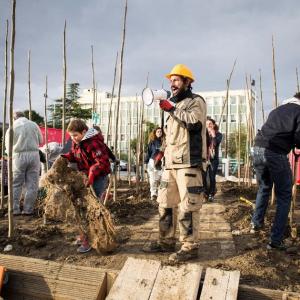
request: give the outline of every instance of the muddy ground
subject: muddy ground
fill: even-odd
[[[12,239],[7,239],[7,219],[4,211],[0,212],[0,253],[4,253],[3,249],[9,242],[14,248],[7,254],[25,256],[61,262],[65,262],[94,267],[99,267],[113,269],[121,269],[128,256],[160,260],[167,262],[168,254],[147,254],[142,251],[144,244],[157,238],[156,223],[150,221],[157,215],[157,204],[150,201],[147,184],[141,185],[140,196],[136,196],[135,187],[130,188],[123,182],[119,189],[117,203],[110,202],[109,208],[113,216],[118,233],[119,248],[113,254],[107,255],[98,254],[94,251],[84,254],[77,254],[75,245],[73,245],[77,232],[76,226],[53,221],[44,226],[42,216],[36,215],[32,217],[15,217],[15,233]],[[231,225],[236,250],[235,254],[225,259],[221,259],[208,253],[207,258],[198,262],[205,267],[210,266],[227,270],[237,269],[241,271],[240,283],[260,287],[300,292],[300,259],[299,236],[294,240],[289,237],[285,240],[289,246],[289,253],[277,251],[266,250],[272,218],[275,212],[271,209],[268,213],[264,230],[255,235],[249,233],[250,222],[252,211],[251,206],[239,200],[240,195],[254,202],[256,191],[255,187],[248,188],[240,187],[232,183],[223,183],[217,187],[219,191],[216,201],[225,205],[224,217]],[[299,210],[297,210],[297,223],[300,225]],[[147,231],[143,230],[148,225],[154,227]],[[286,234],[289,236],[289,229]]]

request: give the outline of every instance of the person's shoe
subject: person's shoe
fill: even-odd
[[[88,244],[82,244],[81,246],[77,248],[77,252],[80,253],[84,253],[88,252],[92,249],[90,245]]]
[[[19,216],[23,214],[19,211],[14,211],[13,214],[13,216]]]
[[[33,216],[33,212],[24,212],[23,210],[22,215],[25,216]]]
[[[267,245],[267,249],[270,250],[275,250],[284,251],[288,248],[286,246],[283,242],[277,243],[271,242]]]
[[[213,202],[214,200],[214,196],[213,195],[209,195],[208,198],[208,202]]]
[[[157,197],[158,196],[155,195],[151,196],[151,200],[154,201],[158,200],[157,199]]]
[[[174,245],[162,244],[156,241],[152,241],[148,246],[145,246],[142,250],[145,252],[151,253],[166,252],[174,252],[175,250],[175,243]]]
[[[251,234],[255,234],[262,230],[263,229],[263,225],[257,225],[252,222],[251,221],[251,225],[250,232]]]
[[[188,261],[186,260],[191,260],[197,258],[198,258],[198,248],[194,248],[196,249],[186,250],[182,250],[182,249],[177,252],[174,253],[169,256],[169,261],[174,263]]]

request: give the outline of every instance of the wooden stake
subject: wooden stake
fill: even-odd
[[[63,96],[62,115],[62,146],[66,145],[65,144],[66,126],[65,122],[66,116],[65,118],[66,102],[66,88],[67,74],[66,55],[66,19],[65,22],[64,26],[63,43]]]
[[[31,94],[31,50],[29,50],[28,53],[28,94],[29,110],[29,120],[32,120],[32,111]]]
[[[46,75],[45,86],[44,103],[44,114],[45,132],[45,136],[46,154],[46,172],[48,172],[48,166],[49,168],[48,162],[49,164],[48,145],[48,136],[47,113],[47,100],[48,94],[47,96],[48,82],[47,77]]]
[[[5,59],[4,57],[5,65],[5,74],[4,78],[5,84],[4,92],[3,111],[3,116],[2,137],[2,145],[1,156],[2,154],[1,163],[1,167],[2,165],[1,172],[1,200],[0,207],[3,208],[4,204],[4,166],[5,144],[5,140],[6,122],[7,116],[6,118],[7,102],[7,96],[8,76],[8,20],[6,20],[6,28],[5,49]]]
[[[94,66],[93,49],[93,45],[91,45],[91,51],[92,59],[91,63],[92,69],[92,76],[93,92],[93,97],[92,112],[92,116],[93,118],[93,114],[96,113],[96,96],[95,77]]]
[[[109,112],[108,125],[107,134],[107,138],[106,142],[108,145],[109,140],[109,136],[111,128],[111,122],[112,110],[112,106],[113,102],[114,92],[116,77],[117,68],[118,56],[118,52],[117,52],[115,64],[114,73],[113,83],[111,97]]]
[[[114,146],[116,150],[117,148],[118,134],[119,114],[120,103],[121,91],[122,82],[123,68],[124,47],[125,43],[126,29],[127,7],[127,0],[125,0],[124,18],[123,27],[123,31],[121,47],[120,58],[119,74],[118,91],[117,105],[116,110],[116,114],[115,133],[115,137]],[[114,192],[114,201],[116,201],[116,185],[117,181],[116,178],[116,174],[114,174],[114,181],[115,185]]]
[[[259,70],[259,72],[260,76],[259,74],[260,90],[260,100],[261,104],[262,116],[263,123],[265,123],[265,119],[264,106],[263,100],[262,85],[261,70],[260,68]]]
[[[129,128],[128,145],[128,181],[130,187],[131,185],[131,159],[132,161],[131,156],[131,123],[132,125],[131,118],[131,103],[129,103],[130,105],[130,109],[128,110],[129,116]]]
[[[273,80],[274,96],[274,107],[275,109],[278,105],[277,86],[276,76],[275,59],[275,53],[274,42],[274,38],[272,34],[272,58]]]
[[[221,126],[222,119],[225,106],[226,105],[226,125],[225,144],[225,157],[228,158],[228,141],[229,141],[228,137],[229,133],[229,129],[228,128],[230,123],[228,120],[228,114],[229,108],[228,110],[229,103],[228,98],[229,100],[229,92],[231,79],[233,74],[237,59],[235,59],[232,69],[230,73],[229,77],[226,82],[227,87],[226,90],[226,95],[225,100],[223,105],[222,110],[220,117],[219,124]]]
[[[298,74],[298,70],[296,66],[296,73],[297,87],[297,92],[299,93],[300,92],[299,81]]]
[[[241,122],[240,105],[240,101],[239,99],[238,106],[238,144],[237,148],[238,152],[237,154],[238,168],[238,184],[240,187],[241,171],[241,138]]]
[[[10,94],[9,117],[9,138],[8,161],[8,219],[9,223],[8,236],[10,238],[12,237],[14,232],[13,211],[13,180],[12,163],[13,141],[14,130],[13,129],[13,114],[14,92],[14,83],[15,79],[14,62],[15,38],[15,26],[16,4],[16,0],[12,0],[12,14],[11,25],[12,23],[11,32],[11,39],[10,62]]]
[[[140,145],[139,138],[140,134],[139,117],[139,111],[138,98],[136,93],[136,98],[137,116],[137,128],[136,145],[136,194],[139,195],[139,191],[140,189],[139,185],[140,181]]]

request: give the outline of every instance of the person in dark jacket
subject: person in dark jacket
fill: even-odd
[[[292,191],[292,174],[287,155],[294,147],[300,148],[300,93],[297,93],[291,98],[284,101],[282,105],[271,111],[267,120],[255,137],[255,142],[253,150],[253,163],[255,168],[258,185],[258,190],[256,200],[256,207],[252,219],[252,225],[251,232],[256,232],[263,228],[265,215],[272,189],[274,183],[276,201],[277,205],[271,233],[270,241],[266,248],[273,249],[286,250],[283,241],[291,203]]]
[[[147,171],[149,175],[150,187],[151,199],[156,201],[157,197],[158,187],[160,182],[162,173],[161,160],[163,156],[163,152],[161,151],[163,135],[163,131],[161,127],[157,127],[150,133],[149,138],[149,142],[145,159],[145,164],[147,164]]]
[[[206,122],[206,126],[208,134],[208,141],[207,145],[208,149],[207,156],[208,154],[208,160],[210,164],[210,188],[208,196],[208,201],[212,201],[214,200],[214,196],[216,192],[216,176],[219,164],[219,147],[221,143],[222,139],[222,134],[223,133],[219,132],[219,128],[214,119],[208,117]]]

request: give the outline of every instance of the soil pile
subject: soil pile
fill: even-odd
[[[113,251],[117,247],[116,238],[116,234],[113,222],[109,212],[104,206],[90,190],[86,188],[84,175],[77,171],[75,171],[68,167],[68,161],[60,156],[55,162],[52,167],[41,181],[41,186],[46,189],[46,197],[44,200],[44,212],[47,219],[51,219],[64,221],[78,225],[81,232],[88,236],[91,246],[99,252],[105,253]]]

